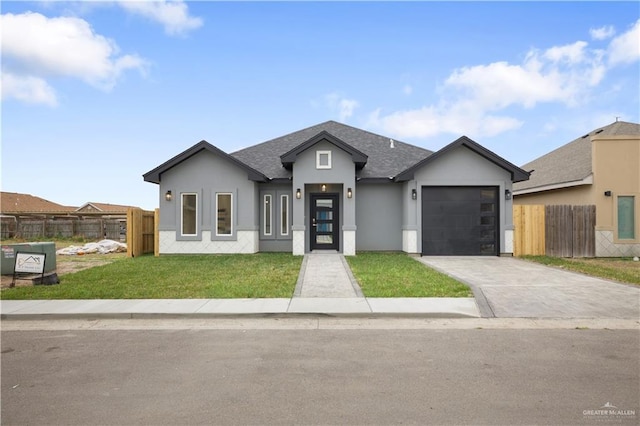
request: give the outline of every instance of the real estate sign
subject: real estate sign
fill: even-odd
[[[17,273],[24,273],[43,274],[45,265],[46,254],[42,253],[37,253],[17,252],[15,259],[15,266],[14,271]]]

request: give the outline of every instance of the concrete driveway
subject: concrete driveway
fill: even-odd
[[[419,261],[456,279],[467,284],[472,288],[483,317],[556,318],[625,318],[636,319],[640,318],[640,287],[622,284],[545,266],[514,258],[502,257],[420,257]]]

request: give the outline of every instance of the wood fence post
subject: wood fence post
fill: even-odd
[[[154,256],[158,257],[160,255],[159,246],[159,208],[154,209]]]

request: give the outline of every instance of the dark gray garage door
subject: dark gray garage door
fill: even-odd
[[[428,187],[424,186],[422,190],[422,255],[498,255],[498,187]]]

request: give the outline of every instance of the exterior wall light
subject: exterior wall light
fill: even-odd
[[[411,194],[412,201],[413,200],[417,200],[417,191],[416,189],[412,189]]]
[[[297,188],[296,193],[296,199],[301,199],[301,189],[299,188]]]
[[[347,190],[347,198],[351,199],[353,195],[352,188],[349,187]]]
[[[609,197],[612,195],[612,191],[608,190],[604,192],[604,196]]]
[[[165,194],[165,200],[167,201],[171,201],[172,199],[172,192],[171,190],[167,190]]]
[[[322,184],[321,187],[321,192],[326,192],[327,188],[326,184]]]
[[[512,194],[510,190],[508,189],[506,189],[505,192],[505,200],[511,200],[512,198]]]

